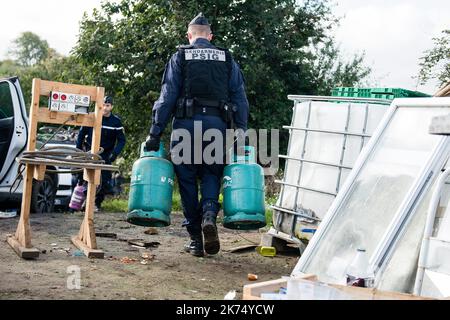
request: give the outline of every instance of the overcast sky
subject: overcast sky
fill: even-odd
[[[436,92],[436,83],[431,83],[425,86],[417,86],[417,80],[411,79],[419,72],[418,62],[424,51],[430,49],[433,45],[432,38],[438,36],[443,29],[450,28],[450,0],[334,0],[337,4],[334,9],[335,14],[342,17],[340,25],[336,32],[336,38],[341,44],[341,48],[346,56],[350,57],[353,53],[365,51],[367,64],[371,66],[373,70],[371,81],[373,85],[388,87],[399,87],[432,93]],[[0,15],[0,59],[4,59],[11,41],[24,31],[32,31],[49,42],[50,46],[63,54],[68,54],[71,48],[75,45],[79,28],[79,22],[84,12],[91,13],[93,8],[100,6],[100,0],[14,0],[12,1],[2,1]]]

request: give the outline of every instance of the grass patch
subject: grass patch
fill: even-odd
[[[265,200],[266,204],[266,209],[265,213],[266,219],[267,224],[265,228],[269,229],[269,228],[273,226],[273,211],[270,207],[270,206],[275,204],[277,200],[278,196],[274,194],[274,195],[268,196],[267,195]]]
[[[117,212],[121,212],[125,213],[128,212],[128,201],[127,199],[117,198],[107,198],[102,204],[102,210],[106,212],[112,212],[116,213]]]
[[[102,204],[102,210],[106,212],[121,212],[128,213],[128,193],[123,193],[121,196],[112,198],[106,198]],[[178,191],[174,190],[172,201],[172,212],[176,212],[183,211],[181,201],[181,197]]]

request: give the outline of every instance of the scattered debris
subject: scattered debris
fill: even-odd
[[[141,255],[142,258],[146,260],[153,260],[156,256],[156,255],[149,252],[142,252]]]
[[[130,264],[139,260],[136,259],[127,257],[124,257],[120,259],[120,263],[121,262],[125,264]]]
[[[96,235],[98,237],[108,238],[117,239],[117,234],[115,233],[101,232],[97,232]]]
[[[234,300],[236,297],[236,290],[232,290],[230,291],[224,296],[224,300]]]
[[[257,248],[256,246],[256,251],[261,255],[265,257],[274,257],[276,254],[276,249],[275,247],[263,246],[258,246]]]
[[[84,256],[84,253],[82,251],[78,250],[77,250],[73,252],[72,256],[76,257],[80,257]]]
[[[43,254],[46,254],[47,252],[47,250],[43,249],[45,250],[41,250],[42,255]]]
[[[259,277],[255,274],[253,274],[249,273],[248,276],[248,280],[251,281],[256,281],[258,278]]]
[[[144,259],[143,261],[142,259],[140,263],[143,265],[147,265],[149,262],[149,260]]]
[[[150,235],[155,235],[159,234],[159,233],[158,229],[154,227],[151,227],[145,231],[144,232],[145,234]]]
[[[232,253],[237,253],[249,251],[253,250],[258,246],[254,244],[248,244],[250,245],[246,245],[235,247],[227,250],[223,250]]]
[[[59,245],[56,243],[52,243],[51,245],[52,247],[56,247]]]
[[[160,243],[158,242],[148,242],[141,239],[130,239],[126,242],[128,242],[128,244],[143,248],[154,247],[156,247],[160,245]]]

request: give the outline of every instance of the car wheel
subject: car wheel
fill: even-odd
[[[57,186],[51,176],[47,174],[45,174],[44,180],[41,181],[33,180],[33,185],[31,201],[31,207],[30,209],[32,213],[52,213],[54,210],[55,199],[57,190]]]

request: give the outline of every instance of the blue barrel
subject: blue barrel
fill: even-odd
[[[239,156],[234,155],[232,163],[225,167],[223,181],[224,227],[231,229],[249,230],[262,228],[266,225],[265,206],[264,173],[262,167],[255,162],[254,148],[247,145],[244,149],[243,155]]]
[[[174,182],[174,171],[172,163],[165,159],[165,153],[163,144],[161,142],[160,149],[156,152],[148,152],[144,149],[145,143],[141,144],[141,153],[140,158],[133,164],[130,188],[129,197],[127,221],[132,224],[141,226],[158,227],[164,227],[169,226],[171,222],[170,217],[172,206],[172,198]]]

